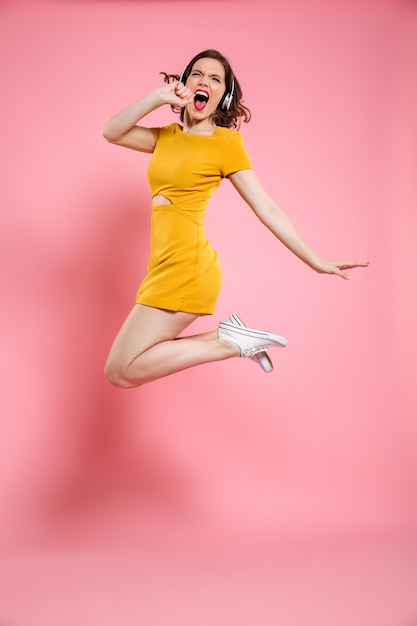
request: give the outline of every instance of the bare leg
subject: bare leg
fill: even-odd
[[[238,347],[229,342],[218,339],[216,331],[190,337],[177,338],[179,334],[199,316],[190,313],[174,312],[136,304],[122,326],[111,348],[105,367],[106,376],[114,386],[128,388],[137,386],[200,364],[229,358],[240,354]]]

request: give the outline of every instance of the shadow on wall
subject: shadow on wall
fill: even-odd
[[[147,432],[147,396],[136,390],[121,390],[111,387],[103,373],[105,358],[114,336],[134,302],[135,291],[146,269],[149,237],[149,211],[141,210],[141,203],[136,194],[104,191],[102,198],[82,199],[94,206],[76,245],[64,245],[61,258],[44,247],[33,254],[39,264],[37,274],[43,284],[32,284],[33,317],[43,321],[44,327],[38,328],[39,336],[29,367],[36,368],[44,389],[36,385],[37,398],[30,405],[33,409],[33,434],[26,432],[18,435],[30,442],[20,494],[16,496],[26,512],[21,530],[35,540],[71,534],[78,520],[95,513],[110,510],[114,513],[128,506],[145,510],[162,509],[181,515],[188,505],[187,485],[177,468],[163,455]],[[42,360],[36,353],[43,348]]]

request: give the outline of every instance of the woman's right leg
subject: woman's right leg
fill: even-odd
[[[182,312],[174,312],[136,304],[133,308],[120,330],[109,353],[105,368],[106,377],[116,386],[125,388],[134,387],[203,363],[222,360],[241,355],[237,345],[217,337],[217,331],[178,339],[178,335],[196,319],[198,315]]]

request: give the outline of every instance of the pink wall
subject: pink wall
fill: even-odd
[[[411,2],[258,2],[251,18],[249,2],[206,0],[198,2],[68,2],[1,2],[1,55],[3,60],[2,133],[3,210],[0,247],[3,273],[0,471],[0,520],[5,544],[72,535],[93,536],[118,527],[131,534],[150,519],[153,526],[180,527],[210,535],[260,540],[396,532],[414,529],[417,517],[416,336],[416,207],[417,12]],[[257,173],[272,196],[289,213],[309,242],[325,256],[370,259],[371,268],[354,272],[351,283],[312,273],[272,238],[226,182],[214,196],[206,227],[221,256],[225,285],[214,317],[199,321],[197,327],[206,330],[235,310],[249,324],[268,327],[290,338],[287,350],[273,353],[276,369],[269,377],[243,358],[197,368],[128,393],[109,387],[101,372],[111,339],[131,305],[147,261],[150,198],[146,180],[147,156],[110,146],[101,137],[101,126],[114,112],[159,84],[159,71],[180,72],[192,54],[207,47],[219,48],[232,60],[254,119],[242,129]],[[168,108],[152,114],[151,124],[175,121]]]

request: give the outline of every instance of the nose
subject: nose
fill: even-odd
[[[204,85],[206,85],[207,87],[208,82],[206,77],[203,75],[201,75],[199,80],[199,84]]]

